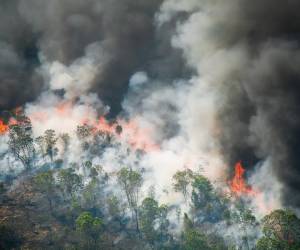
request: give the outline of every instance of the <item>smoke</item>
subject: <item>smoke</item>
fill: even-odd
[[[252,169],[259,161],[268,159],[271,165],[270,170],[282,185],[282,200],[284,205],[299,206],[299,187],[298,183],[299,175],[298,165],[299,103],[298,89],[299,75],[297,68],[299,67],[299,20],[297,16],[298,1],[281,2],[265,1],[186,1],[183,6],[179,1],[172,0],[163,2],[158,20],[162,22],[169,19],[176,12],[189,12],[188,20],[179,24],[173,42],[174,46],[182,48],[189,64],[197,70],[199,78],[202,82],[206,81],[214,98],[212,105],[218,126],[218,140],[220,149],[227,164],[231,166],[241,159],[248,169]]]
[[[157,30],[154,22],[155,14],[159,8],[162,0],[146,1],[134,1],[130,0],[120,1],[103,0],[99,1],[93,0],[84,1],[56,0],[43,3],[37,0],[15,0],[11,1],[1,1],[0,50],[1,59],[0,110],[10,109],[30,101],[34,101],[44,89],[46,83],[42,78],[39,70],[41,66],[53,64],[51,70],[60,70],[64,67],[79,63],[77,60],[92,52],[97,65],[93,70],[93,79],[89,85],[82,87],[86,90],[97,94],[105,104],[110,106],[111,110],[110,114],[115,115],[120,111],[122,100],[127,90],[129,79],[133,73],[139,70],[147,69],[154,77],[171,78],[186,74],[187,70],[179,50],[174,50],[170,45],[170,37],[172,30],[172,20]],[[97,48],[90,47],[97,43]],[[67,82],[71,80],[64,78]],[[72,68],[76,70],[76,65]]]
[[[298,207],[300,202],[298,181],[300,173],[297,166],[299,125],[298,115],[300,106],[298,92],[299,72],[299,21],[296,15],[300,5],[296,0],[287,2],[261,1],[231,0],[227,1],[189,0],[120,1],[114,0],[56,0],[44,2],[37,0],[12,0],[0,2],[0,110],[10,109],[24,104],[26,114],[32,119],[34,136],[41,135],[47,129],[53,129],[60,133],[74,133],[78,125],[88,122],[95,122],[100,116],[107,115],[122,121],[129,131],[127,137],[133,134],[138,138],[159,148],[143,156],[127,155],[126,146],[121,149],[116,145],[106,149],[102,156],[91,159],[114,170],[123,164],[134,165],[139,162],[141,168],[145,168],[150,181],[146,186],[158,184],[160,190],[172,187],[171,177],[178,169],[189,168],[200,171],[214,181],[224,181],[230,175],[235,163],[241,160],[247,169],[253,185],[274,197],[270,203],[272,208],[286,205]],[[78,141],[73,141],[68,162],[75,162],[89,156],[80,154]],[[258,184],[270,171],[277,188],[271,189],[272,182],[266,182],[263,186]],[[173,196],[166,197],[162,192],[159,197],[175,200]],[[254,167],[263,162],[261,168]]]

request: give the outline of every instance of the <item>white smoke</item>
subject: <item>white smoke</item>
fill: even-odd
[[[230,21],[227,17],[234,12],[234,4],[225,5],[227,3],[220,1],[185,1],[183,5],[182,2],[174,0],[166,0],[161,7],[161,11],[157,16],[157,21],[160,26],[178,13],[183,12],[187,12],[191,14],[185,21],[177,24],[177,33],[173,37],[172,43],[174,47],[182,49],[188,64],[196,70],[197,74],[194,78],[190,80],[190,85],[184,90],[180,92],[188,92],[179,114],[182,131],[188,138],[187,143],[193,150],[198,155],[202,153],[211,161],[212,159],[218,163],[214,165],[214,170],[207,176],[212,177],[224,174],[226,168],[234,166],[225,166],[219,145],[220,129],[217,118],[228,98],[224,93],[223,89],[234,88],[238,88],[241,83],[230,79],[237,79],[231,76],[243,75],[245,69],[250,68],[250,62],[248,52],[242,41],[231,46],[226,45],[231,42],[226,40],[226,36],[223,32],[222,25],[230,23],[232,29],[239,24],[235,23],[238,19],[234,18]],[[257,213],[261,215],[267,213],[271,210],[281,207],[280,200],[280,186],[278,180],[273,177],[270,166],[270,160],[266,160],[262,167],[257,170],[252,177],[251,183],[260,190],[260,195],[255,196],[254,204],[257,203],[256,209]],[[268,173],[268,181],[264,181]],[[222,33],[222,39],[219,38]],[[255,131],[257,129],[252,126]]]

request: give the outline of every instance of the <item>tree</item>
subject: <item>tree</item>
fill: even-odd
[[[138,213],[138,209],[139,195],[142,184],[143,178],[142,180],[142,176],[140,173],[129,168],[123,167],[117,174],[119,183],[126,195],[127,200],[130,208],[135,219],[136,225],[136,230],[140,233],[139,226]]]
[[[183,249],[186,250],[211,250],[211,249],[208,245],[206,236],[197,230],[195,229],[189,229],[183,233]]]
[[[55,146],[58,139],[55,134],[55,131],[51,129],[49,129],[45,131],[44,135],[45,151],[46,153],[49,157],[51,161],[52,163],[53,161],[53,157],[57,154],[58,150]]]
[[[118,199],[115,195],[110,196],[107,200],[108,210],[108,211],[111,217],[116,218],[120,217],[121,213],[122,213],[120,201]]]
[[[18,118],[18,121],[14,124],[9,126],[9,142],[8,142],[10,149],[15,157],[19,160],[21,161],[25,168],[25,169],[29,169],[32,167],[35,151],[33,144],[32,131],[32,127],[31,122],[29,118],[25,116],[23,116]]]
[[[209,180],[205,177],[201,175],[194,175],[192,185],[192,203],[195,214],[200,223],[205,222],[209,222],[214,223],[219,221],[224,218],[224,216],[228,213],[228,209],[226,205],[226,200],[221,197],[221,196],[217,194]]]
[[[183,237],[183,244],[182,249],[185,250],[223,250],[227,249],[223,239],[214,234],[205,234],[201,232],[199,228],[197,228],[193,222],[185,212],[184,216],[184,220],[183,224],[184,228]]]
[[[93,250],[94,249],[100,249],[99,242],[103,225],[103,221],[99,218],[97,217],[93,217],[93,215],[89,212],[84,212],[80,214],[76,220],[76,230],[82,235],[83,239],[83,246],[84,248]]]
[[[44,138],[43,136],[39,136],[35,139],[35,143],[36,143],[38,148],[38,152],[43,158],[44,160],[45,155],[45,151]]]
[[[83,205],[85,208],[94,209],[98,207],[96,206],[101,204],[103,199],[101,190],[100,187],[101,187],[100,182],[97,178],[92,178],[89,182],[84,188],[82,194],[84,201]]]
[[[173,187],[176,192],[181,192],[183,195],[185,199],[187,199],[188,191],[188,187],[190,184],[193,176],[193,172],[189,169],[182,171],[178,171],[174,174],[173,178],[174,184],[173,182]]]
[[[76,174],[74,170],[75,169],[69,168],[68,169],[64,169],[60,170],[58,174],[58,178],[59,182],[64,194],[66,196],[70,195],[73,200],[75,198],[75,194],[81,187],[82,189],[82,177]]]
[[[152,245],[154,245],[154,243],[157,237],[157,233],[154,227],[159,214],[159,209],[158,202],[152,198],[149,197],[144,199],[140,208],[140,223],[141,231],[148,242]]]
[[[89,149],[90,145],[89,140],[90,140],[93,133],[93,127],[89,125],[85,124],[81,126],[77,126],[77,132],[76,130],[77,138],[81,141],[81,145],[84,150],[85,150]]]
[[[285,250],[293,250],[300,249],[300,219],[290,210],[275,210],[268,215],[263,218],[262,223],[262,229],[264,236],[258,240],[257,245],[257,250],[280,250],[278,249]]]
[[[168,242],[169,238],[168,229],[169,225],[168,214],[169,210],[168,206],[164,205],[159,206],[158,202],[152,197],[148,197],[143,200],[139,210],[140,210],[140,225],[141,231],[144,237],[149,243],[153,247],[157,246],[158,249],[162,249],[163,246]]]
[[[85,139],[91,136],[92,134],[92,129],[94,129],[90,126],[86,124],[79,126],[77,126],[77,130],[76,133],[78,138],[83,140],[84,139]]]
[[[63,143],[63,150],[65,153],[68,149],[70,144],[70,139],[71,139],[69,134],[67,133],[64,133],[60,134],[60,137]]]
[[[159,236],[159,241],[164,242],[168,240],[169,240],[169,234],[168,230],[170,223],[168,218],[169,208],[168,206],[163,204],[162,206],[161,204],[158,210],[158,220],[157,218],[158,224],[158,228]]]
[[[53,213],[53,198],[55,197],[56,191],[56,187],[55,180],[53,176],[53,172],[52,171],[49,171],[41,173],[34,177],[34,181],[33,182],[38,191],[42,193],[44,195],[48,202],[51,213]]]
[[[256,219],[251,210],[246,207],[243,201],[244,200],[238,199],[233,205],[230,216],[232,222],[238,223],[243,231],[244,237],[243,235],[243,240],[244,248],[248,249],[249,250],[251,249],[250,244],[250,242],[255,240],[256,235],[253,235],[253,232],[257,232],[254,230],[258,223],[257,223]]]

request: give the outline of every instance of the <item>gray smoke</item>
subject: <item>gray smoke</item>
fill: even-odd
[[[272,165],[270,175],[275,174],[284,187],[282,197],[285,205],[300,206],[299,185],[300,170],[298,160],[300,146],[299,142],[300,80],[299,68],[300,64],[299,44],[300,40],[300,20],[297,13],[300,6],[299,0],[284,1],[258,0],[250,1],[242,0],[218,1],[187,1],[181,6],[177,0],[169,0],[164,3],[160,20],[167,20],[173,13],[182,12],[190,13],[188,21],[178,26],[178,33],[174,41],[175,46],[183,48],[188,62],[197,69],[200,79],[210,83],[217,98],[216,106],[218,115],[220,147],[223,155],[229,166],[233,166],[240,159],[248,169],[252,169],[258,163],[267,159]]]
[[[245,0],[188,0],[184,1],[172,0],[84,0],[1,0],[0,8],[0,110],[9,109],[33,101],[49,87],[41,69],[59,69],[52,74],[57,76],[72,74],[70,84],[74,81],[78,84],[75,90],[85,94],[96,93],[104,104],[110,106],[112,115],[120,113],[122,102],[126,113],[140,115],[160,128],[162,140],[184,141],[182,148],[195,154],[210,152],[217,156],[221,154],[228,166],[232,166],[241,159],[247,169],[255,171],[253,166],[268,160],[268,167],[284,187],[282,197],[285,204],[298,207],[300,203],[300,169],[298,165],[300,126],[300,75],[299,71],[300,61],[300,21],[298,17],[299,1]],[[81,76],[77,69],[92,70],[93,74],[88,89],[79,87]],[[146,72],[146,79],[141,88],[129,86],[130,79],[137,72]]]

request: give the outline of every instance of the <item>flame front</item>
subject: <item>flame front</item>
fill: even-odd
[[[96,131],[100,131],[115,135],[116,137],[125,141],[133,148],[137,150],[137,149],[141,149],[147,152],[159,150],[159,146],[154,143],[151,139],[149,135],[151,135],[151,131],[145,128],[141,128],[138,124],[138,122],[134,120],[128,121],[122,120],[118,120],[114,123],[110,124],[105,118],[106,117],[101,116],[94,126]],[[121,125],[122,131],[117,132],[117,127]]]
[[[238,196],[240,196],[244,194],[249,195],[255,195],[256,193],[252,188],[247,185],[245,181],[243,176],[245,172],[245,170],[242,165],[241,162],[237,162],[235,166],[235,174],[233,178],[230,182],[230,188],[232,192]]]

